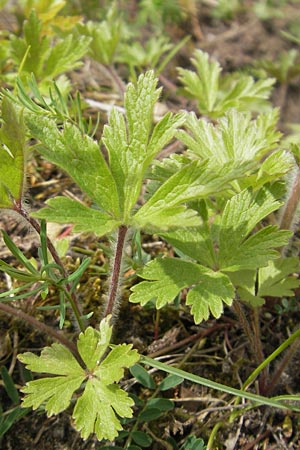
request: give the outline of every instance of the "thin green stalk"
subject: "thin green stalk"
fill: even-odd
[[[215,424],[209,438],[206,449],[208,450],[212,450],[216,447],[214,447],[214,442],[219,429],[223,426],[223,422],[219,422]]]
[[[145,356],[142,356],[140,362],[151,367],[161,370],[170,374],[173,374],[185,379],[212,389],[220,391],[240,398],[244,398],[254,403],[254,406],[264,405],[271,406],[276,408],[294,410],[299,412],[300,409],[294,405],[284,404],[280,402],[273,398],[269,398],[227,386],[199,376],[189,373],[185,371],[168,365]]]
[[[234,311],[237,316],[240,323],[248,339],[251,349],[253,355],[256,355],[256,346],[251,328],[248,322],[248,320],[242,307],[238,299],[233,303],[232,307]]]
[[[119,294],[120,282],[121,277],[122,273],[122,258],[125,244],[126,240],[126,236],[128,229],[124,224],[119,227],[113,262],[112,274],[111,278],[109,294],[105,312],[104,317],[110,314],[115,315],[117,311]]]
[[[300,338],[300,329],[299,329],[295,332],[287,339],[266,358],[265,359],[250,375],[244,383],[242,387],[242,389],[247,389],[253,382],[258,376],[265,367],[266,367],[276,358],[289,346],[295,341],[295,340]],[[270,383],[272,385],[272,381],[274,378],[274,374]],[[267,387],[267,390],[269,390],[269,387]],[[278,381],[278,376],[277,379]]]
[[[66,289],[68,293],[68,297],[70,301],[70,304],[80,329],[80,331],[84,331],[85,327],[82,320],[82,313],[80,305],[78,301],[74,292],[72,294],[70,284],[66,284]],[[15,202],[14,208],[16,212],[18,212],[36,231],[40,236],[41,228],[39,222],[29,215],[25,208],[22,206],[21,202]],[[46,240],[47,247],[52,256],[55,263],[59,265],[62,269],[62,273],[65,278],[67,278],[68,274],[53,244],[47,235]]]

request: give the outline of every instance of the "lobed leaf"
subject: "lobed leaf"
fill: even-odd
[[[221,168],[223,164],[231,162],[232,166],[244,162],[253,162],[257,168],[261,166],[261,158],[268,153],[276,146],[281,135],[275,128],[278,117],[278,110],[274,110],[266,114],[262,114],[252,121],[250,113],[242,113],[235,110],[229,110],[218,122],[216,126],[203,119],[198,119],[194,113],[190,113],[187,117],[186,126],[189,132],[182,131],[178,131],[177,135],[187,146],[192,152],[202,159],[208,159],[216,166]],[[290,156],[285,152],[281,157],[282,159],[285,155],[285,161],[286,171],[290,168],[291,160]]]
[[[221,273],[215,272],[200,265],[180,259],[172,258],[164,258],[151,261],[145,267],[139,275],[143,278],[150,281],[144,281],[132,287],[131,289],[133,293],[130,297],[130,302],[145,304],[151,300],[156,300],[156,307],[160,308],[171,302],[183,288],[192,287],[187,296],[186,304],[192,305],[191,313],[194,315],[195,322],[199,323],[203,320],[208,318],[210,311],[216,318],[220,316],[223,310],[223,302],[230,305],[234,295],[234,289],[227,275]]]
[[[234,196],[226,203],[219,226],[219,234],[218,238],[219,252],[219,266],[224,270],[254,269],[266,265],[268,261],[279,256],[278,252],[274,249],[286,245],[291,234],[289,231],[285,231],[277,230],[277,226],[269,226],[262,229],[252,236],[247,237],[249,234],[260,221],[269,214],[279,208],[280,202],[275,199],[271,191],[266,188],[264,188],[253,195],[250,190],[245,190]]]
[[[77,37],[73,34],[69,34],[69,35],[52,47],[49,55],[47,59],[47,63],[43,71],[43,77],[54,78],[60,74],[66,72],[79,66],[82,64],[79,60],[87,53],[91,40],[91,38],[84,36]]]
[[[50,161],[58,165],[70,175],[83,191],[88,194],[93,201],[104,211],[113,216],[119,216],[119,200],[115,181],[96,142],[86,135],[82,135],[78,128],[70,124],[66,124],[61,132],[53,119],[30,114],[29,113],[26,117],[26,123],[30,130],[32,136],[41,141],[42,145],[39,148],[40,153]]]
[[[152,131],[154,105],[158,99],[161,89],[156,89],[157,79],[154,75],[153,71],[149,71],[139,77],[136,85],[129,83],[126,90],[125,99],[126,121],[122,114],[116,109],[112,111],[108,124],[104,127],[102,140],[108,151],[111,170],[117,185],[121,208],[126,222],[130,216],[140,193],[145,172],[152,160],[157,154],[173,137],[178,126],[182,124],[185,119],[185,114],[181,113],[176,115],[168,114],[156,125]]]
[[[209,161],[202,162],[198,160],[185,165],[163,183],[154,193],[150,198],[137,212],[133,218],[134,225],[138,227],[154,227],[166,232],[169,227],[179,227],[183,223],[188,227],[193,227],[200,224],[200,219],[196,217],[196,211],[191,209],[186,211],[185,203],[197,199],[203,198],[217,193],[227,188],[230,181],[240,177],[250,167],[246,164],[242,164],[238,167],[234,167],[230,164],[224,164],[222,168],[217,171],[210,165]],[[171,218],[165,223],[167,216]]]
[[[49,347],[45,347],[42,351],[40,357],[30,352],[26,352],[18,356],[18,358],[22,363],[26,365],[29,370],[41,373],[48,373],[58,375],[72,376],[77,377],[85,373],[70,351],[61,344],[54,343]]]
[[[221,116],[232,107],[241,110],[258,109],[269,98],[275,79],[267,79],[256,81],[250,76],[239,74],[231,74],[221,78],[221,65],[216,61],[210,60],[208,54],[200,50],[196,50],[191,61],[195,68],[196,72],[187,69],[179,68],[179,78],[183,85],[185,90],[190,96],[198,101],[198,108],[200,113],[216,118]]]
[[[299,273],[299,259],[296,257],[292,257],[288,258],[281,258],[274,261],[270,261],[268,265],[259,270],[258,283],[259,281],[258,290],[258,295],[263,297],[267,296],[276,297],[287,297],[295,295],[295,291],[294,290],[300,286],[300,280],[294,276],[290,275]]]
[[[81,375],[61,376],[57,376],[53,378],[44,378],[32,381],[29,382],[22,390],[26,395],[22,403],[22,407],[31,407],[35,409],[44,404],[48,416],[59,413],[67,408],[69,405],[74,392],[78,389],[84,380],[85,376],[84,371]]]
[[[105,383],[118,382],[124,375],[124,370],[126,367],[130,367],[136,363],[139,358],[136,350],[132,350],[132,344],[122,344],[122,345],[115,346],[102,362],[100,366],[96,369],[94,373]]]
[[[29,381],[22,391],[26,394],[23,400],[23,406],[37,408],[43,404],[48,415],[57,414],[68,407],[75,391],[86,381],[83,392],[77,399],[73,414],[76,429],[81,432],[81,436],[85,439],[91,434],[95,432],[99,440],[104,439],[112,440],[117,436],[122,427],[116,414],[121,417],[132,417],[132,411],[133,401],[115,382],[120,380],[124,373],[124,368],[133,365],[140,359],[136,350],[132,350],[132,345],[115,346],[102,362],[101,359],[108,349],[112,331],[109,316],[101,321],[99,331],[89,327],[79,337],[77,345],[81,357],[86,366],[85,370],[80,366],[69,350],[60,344],[55,344],[43,350],[40,357],[28,352],[17,357],[33,371],[46,372],[56,376]]]
[[[223,273],[210,271],[206,274],[203,274],[200,279],[200,283],[189,291],[187,296],[186,303],[188,305],[192,305],[191,312],[194,317],[195,324],[198,324],[204,320],[208,320],[210,313],[216,318],[219,318],[223,312],[224,303],[230,306],[232,303],[234,296],[234,289],[228,277]]]
[[[216,257],[214,249],[214,244],[211,235],[210,229],[207,223],[204,223],[197,227],[198,228],[183,229],[160,233],[160,235],[175,247],[175,252],[177,248],[187,256],[199,262],[212,268],[216,266]]]

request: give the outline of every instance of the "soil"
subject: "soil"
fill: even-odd
[[[153,308],[143,309],[127,302],[128,288],[134,281],[130,269],[125,275],[124,297],[115,341],[129,342],[146,355],[162,357],[164,362],[181,362],[181,367],[198,375],[238,388],[256,366],[245,336],[234,314],[228,308],[220,320],[210,320],[199,326],[195,326],[187,308],[168,307],[158,314]],[[186,382],[164,394],[174,400],[176,408],[150,427],[155,437],[151,448],[155,450],[166,448],[159,438],[182,445],[189,435],[201,437],[206,443],[215,425],[220,426],[214,446],[215,450],[273,450],[300,449],[300,422],[298,414],[264,407],[247,410],[230,422],[235,400],[221,393]],[[172,88],[177,85],[175,66],[190,67],[190,57],[195,48],[201,48],[218,60],[226,72],[250,68],[257,59],[276,60],[280,52],[298,47],[282,36],[282,30],[287,31],[292,23],[300,19],[300,3],[287,1],[283,17],[262,21],[252,12],[253,1],[244,2],[244,9],[229,19],[212,18],[209,0],[198,5],[196,18],[188,12],[184,21],[166,28],[175,42],[192,32],[192,38],[167,67],[160,80],[165,90],[167,108],[175,110],[179,107],[174,98]],[[44,412],[30,412],[13,425],[0,442],[1,450],[30,450],[34,447],[40,450],[97,450],[104,446],[94,438],[83,441],[73,427],[68,411],[54,417],[47,418]],[[81,282],[80,293],[84,308],[94,311],[93,325],[97,324],[101,315],[101,296],[105,294],[108,269],[108,243],[89,235],[76,236],[68,234],[70,229],[53,226],[50,231],[54,235],[72,236],[66,263],[70,270],[75,267],[86,249],[92,256],[93,269],[89,269]],[[51,343],[50,338],[33,331],[29,326],[0,313],[0,361],[12,374],[18,388],[24,383],[24,371],[15,358],[18,353],[39,348]],[[37,209],[47,199],[63,192],[81,196],[74,184],[51,164],[38,157],[30,159],[28,169],[28,202],[30,208]],[[261,335],[265,355],[270,354],[299,325],[300,313],[296,295],[294,310],[279,313],[274,304],[268,303],[261,311]],[[99,85],[114,89],[114,85],[106,71],[86,58],[83,68],[69,74],[75,89],[79,88],[86,98],[103,98]],[[291,123],[300,123],[300,92],[299,77],[295,77],[288,82],[282,96],[282,87],[278,82],[273,92],[273,102],[281,108],[280,128],[285,132]],[[35,234],[15,218],[2,215],[0,221],[27,256],[37,256],[38,239]],[[300,372],[300,349],[294,356],[272,392],[273,395],[299,392]],[[37,306],[44,306],[40,299],[33,298],[19,304],[20,308],[33,313],[47,324],[57,326],[57,319],[52,313],[37,311]],[[171,251],[162,240],[143,235],[143,251],[150,256]],[[148,390],[133,384],[131,391],[142,399],[150,395]],[[0,248],[0,257],[14,264],[13,259],[3,244]],[[0,399],[3,408],[11,408],[11,401],[2,389]],[[76,332],[72,318],[68,318],[67,329],[70,336]],[[47,300],[47,305],[55,304],[57,300],[54,291]],[[130,1],[133,17],[137,2]],[[155,371],[154,378],[158,381],[164,375]],[[279,363],[265,376],[270,378]],[[120,66],[116,68],[122,76],[124,69]],[[3,287],[7,280],[1,275]],[[95,115],[92,107],[87,111]]]

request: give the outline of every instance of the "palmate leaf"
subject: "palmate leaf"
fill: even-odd
[[[24,38],[13,36],[11,40],[12,55],[16,63],[22,67],[22,73],[33,74],[38,79],[42,81],[52,79],[65,72],[77,67],[81,64],[80,59],[87,53],[91,41],[91,37],[70,34],[63,39],[53,42],[46,34],[46,29],[43,23],[43,13],[39,16],[35,9],[32,9],[27,20],[24,23]]]
[[[250,190],[245,190],[233,197],[226,203],[219,226],[218,244],[219,248],[219,267],[223,270],[255,269],[267,265],[268,261],[280,256],[275,249],[287,244],[288,240],[292,233],[288,231],[278,230],[276,226],[268,226],[260,230],[253,235],[249,235],[256,225],[265,217],[272,212],[276,210],[281,206],[280,202],[275,199],[271,191],[267,188],[263,188],[254,195]]]
[[[204,265],[214,268],[217,264],[216,255],[214,249],[214,243],[211,236],[210,229],[206,222],[195,228],[186,229],[180,229],[159,234],[178,250],[179,250],[187,256],[199,262]]]
[[[88,194],[101,210],[113,216],[119,217],[119,202],[117,190],[114,179],[96,142],[86,135],[82,135],[76,126],[66,123],[63,130],[61,132],[53,119],[38,115],[26,114],[26,123],[30,130],[32,136],[39,140],[43,144],[39,148],[40,153],[50,161],[56,164],[66,171],[74,180],[84,192]]]
[[[83,63],[79,61],[88,51],[91,40],[91,38],[84,36],[78,36],[70,34],[60,41],[53,46],[52,45],[51,51],[47,59],[47,63],[43,69],[43,78],[54,78],[63,73],[80,66]]]
[[[200,113],[216,118],[222,116],[230,108],[235,108],[239,110],[249,110],[251,107],[255,109],[259,105],[264,104],[269,97],[275,79],[268,79],[256,81],[250,76],[242,75],[239,73],[237,77],[233,74],[222,79],[220,75],[222,69],[220,65],[217,61],[209,60],[209,55],[201,50],[196,50],[191,61],[196,69],[196,73],[187,69],[179,68],[179,79],[183,84],[186,92],[198,101],[198,108]]]
[[[295,276],[299,271],[299,258],[295,257],[288,258],[281,258],[269,261],[267,265],[257,270],[242,270],[229,273],[230,278],[237,290],[240,299],[248,303],[253,307],[262,306],[265,302],[264,297],[289,297],[295,295],[295,289],[300,287],[300,280]]]
[[[55,344],[43,350],[39,357],[29,352],[17,356],[30,370],[42,373],[51,373],[52,377],[47,377],[28,382],[23,389],[25,396],[22,406],[37,408],[43,405],[47,412],[48,416],[59,413],[68,407],[75,391],[85,382],[82,394],[77,397],[73,415],[76,429],[81,432],[81,436],[85,439],[92,433],[96,433],[98,440],[106,439],[113,440],[122,428],[116,414],[121,417],[132,417],[133,400],[116,384],[124,374],[124,369],[133,365],[140,359],[136,350],[132,350],[132,345],[123,344],[115,346],[102,361],[103,355],[107,352],[112,331],[110,324],[110,316],[101,321],[99,332],[89,326],[85,332],[80,334],[77,346],[80,355],[87,368],[81,367],[75,358],[67,348],[60,344]]]
[[[183,288],[192,287],[188,293],[186,301],[187,305],[192,305],[191,312],[194,317],[195,323],[199,323],[203,320],[207,320],[211,312],[215,318],[219,318],[223,311],[223,303],[231,305],[234,295],[234,289],[227,275],[213,271],[201,265],[175,258],[164,258],[152,261],[146,265],[139,275],[149,281],[143,281],[131,288],[132,292],[130,299],[131,302],[145,304],[154,299],[156,300],[156,307],[160,308],[173,301]]]
[[[178,131],[177,136],[187,145],[188,149],[205,161],[208,157],[217,167],[222,167],[224,163],[232,162],[233,163],[251,161],[256,162],[256,166],[260,167],[262,157],[270,152],[276,145],[281,135],[275,128],[278,118],[278,110],[273,110],[266,114],[262,114],[252,121],[250,113],[242,113],[232,109],[221,118],[215,126],[203,119],[198,119],[194,113],[189,114],[185,124],[190,133],[183,131]]]
[[[132,209],[135,205],[141,190],[143,178],[146,170],[154,157],[173,137],[177,128],[185,121],[185,114],[181,113],[174,115],[168,114],[161,119],[152,130],[154,106],[162,90],[156,88],[157,82],[153,71],[149,71],[139,77],[136,85],[129,83],[126,90],[125,99],[126,120],[119,110],[114,109],[110,116],[109,123],[104,127],[102,140],[108,151],[111,170],[117,185],[125,221],[130,217]]]
[[[300,285],[300,280],[291,274],[299,273],[299,257],[291,257],[289,258],[282,258],[269,262],[268,266],[261,268],[258,274],[258,295],[262,297],[266,296],[277,297],[287,297],[295,295],[294,289],[298,288]]]
[[[50,38],[42,34],[42,23],[39,19],[35,10],[36,9],[32,9],[28,19],[24,23],[24,38],[18,37],[13,35],[11,39],[12,55],[17,65],[22,64],[22,70],[28,73],[32,73],[39,79],[45,62],[51,50]],[[24,60],[25,54],[27,59]]]
[[[20,201],[22,197],[24,178],[24,170],[26,157],[25,146],[25,129],[22,114],[15,109],[11,101],[4,97],[2,103],[2,119],[3,123],[0,132],[0,208],[13,208],[13,200]]]

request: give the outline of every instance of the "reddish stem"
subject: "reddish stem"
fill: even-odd
[[[41,331],[57,340],[66,347],[78,358],[78,354],[76,346],[70,341],[60,332],[57,331],[53,328],[39,321],[30,315],[19,309],[17,309],[3,302],[0,302],[0,310],[9,315],[16,317],[20,319],[26,323],[28,323],[33,327]]]
[[[22,205],[20,201],[14,201],[14,210],[22,216],[36,231],[40,235],[41,230],[39,222],[29,215],[25,208]],[[66,288],[69,293],[70,297],[70,302],[73,310],[81,331],[84,331],[84,327],[81,319],[82,313],[80,305],[78,301],[74,292],[71,292],[71,286],[67,282]],[[52,256],[55,263],[61,267],[64,278],[67,278],[68,274],[54,246],[48,236],[46,236],[47,247]]]
[[[121,225],[119,228],[113,263],[113,267],[110,288],[108,301],[105,312],[105,317],[108,315],[113,313],[116,309],[119,290],[120,281],[121,273],[122,259],[125,241],[128,228],[124,225]]]

